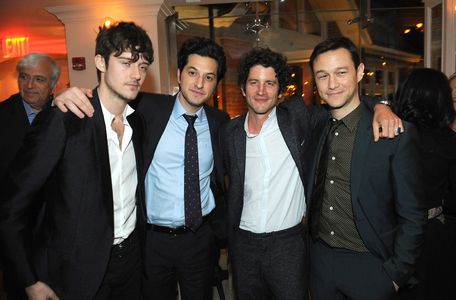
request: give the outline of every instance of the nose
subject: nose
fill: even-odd
[[[33,77],[32,77],[25,79],[26,81],[26,87],[32,89],[34,84],[34,81]]]
[[[196,86],[198,89],[202,89],[204,86],[204,80],[203,76],[198,76],[196,79],[196,83],[195,81]]]
[[[257,91],[258,95],[263,95],[264,93],[265,86],[264,84],[260,84],[258,85],[258,89]]]
[[[137,80],[140,80],[141,76],[141,73],[140,66],[138,65],[131,68],[132,70],[130,74],[131,78],[133,78]]]
[[[329,85],[329,89],[334,89],[338,87],[338,82],[336,78],[334,77],[336,76],[329,76],[328,85]]]

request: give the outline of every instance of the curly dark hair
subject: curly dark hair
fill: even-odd
[[[260,65],[266,68],[271,66],[274,70],[279,83],[279,94],[284,92],[289,81],[289,69],[286,57],[279,53],[275,52],[268,48],[256,47],[251,50],[244,55],[241,60],[238,67],[238,83],[241,88],[244,88],[251,68],[257,65]]]
[[[95,55],[101,55],[104,59],[106,67],[108,67],[110,54],[112,54],[117,57],[126,51],[132,52],[133,61],[137,61],[142,56],[150,65],[153,61],[153,49],[151,40],[144,29],[132,22],[118,22],[109,27],[99,27],[99,32],[96,39]],[[100,80],[100,71],[97,71],[98,80]]]
[[[178,69],[182,72],[184,68],[188,62],[188,57],[192,54],[196,54],[204,57],[208,57],[213,59],[217,61],[218,65],[217,74],[217,82],[224,78],[226,71],[226,59],[224,51],[222,47],[212,40],[204,37],[199,37],[195,36],[185,41],[182,45],[178,53]]]
[[[425,68],[419,68],[412,71],[400,85],[396,93],[392,104],[392,108],[399,117],[414,124],[418,127],[433,128],[443,128],[449,126],[455,117],[455,113],[452,100],[451,89],[447,77],[441,72],[433,69]]]

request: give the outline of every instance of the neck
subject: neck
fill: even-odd
[[[112,94],[105,88],[101,85],[97,89],[100,101],[102,102],[104,106],[108,111],[114,115],[118,115],[122,114],[125,109],[126,106],[128,101]]]
[[[264,123],[268,118],[270,114],[256,114],[252,112],[249,112],[247,122],[249,133],[254,134],[259,134]]]
[[[347,103],[343,106],[338,108],[334,108],[330,110],[331,116],[337,120],[341,120],[342,119],[356,109],[360,104],[360,100],[358,96],[355,96],[351,101]]]
[[[194,106],[190,104],[189,103],[185,98],[184,100],[184,96],[181,91],[179,93],[177,97],[177,98],[181,105],[188,114],[196,114],[196,112],[203,106]]]

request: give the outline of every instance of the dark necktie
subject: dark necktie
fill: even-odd
[[[199,171],[198,148],[196,131],[194,127],[194,123],[197,117],[198,116],[194,116],[183,114],[184,117],[188,123],[188,125],[185,136],[185,147],[184,180],[184,191],[185,213],[185,224],[190,230],[195,231],[198,229],[202,222],[202,217],[199,180]]]

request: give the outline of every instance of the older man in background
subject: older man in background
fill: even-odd
[[[37,53],[31,53],[20,59],[16,68],[17,72],[19,93],[13,95],[0,103],[0,183],[4,177],[11,162],[22,144],[24,138],[27,130],[37,114],[44,108],[50,105],[51,96],[54,91],[60,75],[60,69],[58,65],[52,58],[45,54]]]

